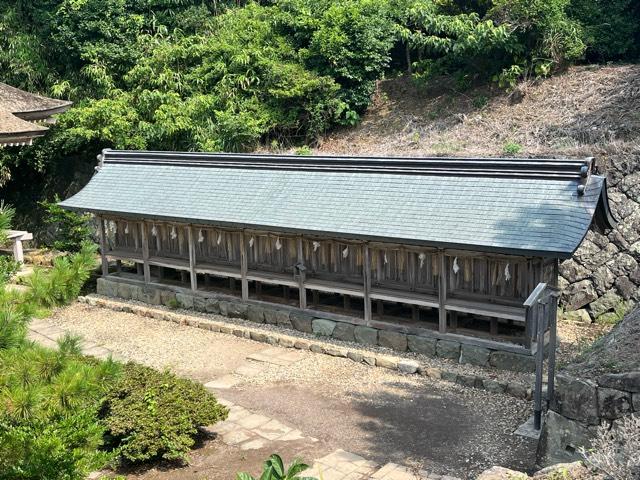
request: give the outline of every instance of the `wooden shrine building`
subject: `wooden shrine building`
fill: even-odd
[[[54,123],[56,114],[64,112],[71,106],[72,102],[50,98],[24,91],[0,82],[0,146],[13,146],[30,145],[34,139],[44,135],[48,129],[45,125]]]
[[[312,317],[337,319],[344,322],[507,350],[532,352],[553,326],[555,308],[543,300],[554,294],[559,260],[572,256],[590,227],[603,231],[615,226],[608,203],[605,177],[594,174],[593,159],[501,159],[348,157],[187,153],[104,150],[95,176],[80,192],[60,204],[67,209],[93,213],[99,219],[104,277],[202,293],[224,294],[252,304],[275,305],[309,313]]]

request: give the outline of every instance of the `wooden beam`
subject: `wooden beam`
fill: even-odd
[[[241,271],[241,295],[243,300],[248,300],[249,296],[248,279],[247,280],[248,265],[247,250],[246,248],[247,244],[244,231],[240,233],[240,249]]]
[[[99,225],[99,236],[101,256],[102,273],[103,277],[108,275],[108,260],[106,254],[106,235],[104,218],[98,215]]]
[[[371,267],[369,246],[366,243],[363,247],[363,280],[364,286],[363,290],[364,310],[364,319],[367,324],[371,321],[372,317],[372,308],[370,295],[371,293]]]
[[[439,333],[447,333],[447,313],[445,305],[446,305],[447,291],[447,278],[446,257],[444,251],[439,252]]]
[[[191,289],[194,291],[197,291],[197,283],[196,260],[196,254],[193,230],[193,226],[187,226],[188,245],[190,272]]]
[[[147,226],[146,222],[142,222],[141,229],[142,254],[143,262],[143,274],[145,283],[150,283],[151,279],[150,273],[149,256],[149,245],[147,231]]]
[[[302,237],[298,237],[297,242],[297,254],[298,266],[302,266],[302,269],[298,269],[299,299],[299,304],[301,309],[307,309],[307,295],[305,285],[306,272],[303,267],[305,267],[304,262],[303,241]]]

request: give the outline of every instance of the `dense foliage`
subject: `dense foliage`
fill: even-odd
[[[159,372],[147,367],[135,364],[125,364],[121,377],[110,388],[103,400],[100,415],[107,429],[108,445],[128,461],[137,462],[162,458],[169,460],[182,460],[186,458],[197,433],[197,427],[210,425],[227,418],[228,409],[217,403],[215,399],[201,384],[178,377],[168,372]]]
[[[74,100],[75,104],[43,140],[28,148],[0,150],[0,185],[5,184],[4,194],[14,205],[24,205],[38,225],[50,212],[42,209],[34,215],[33,200],[52,200],[55,192],[65,195],[81,186],[93,170],[95,156],[103,147],[202,150],[251,150],[261,143],[277,149],[283,146],[309,144],[327,128],[356,123],[375,92],[375,82],[383,76],[407,71],[426,84],[435,76],[452,74],[459,89],[480,81],[494,81],[509,89],[521,78],[549,75],[571,63],[587,58],[601,60],[636,59],[640,37],[640,8],[634,0],[383,0],[269,0],[250,2],[207,0],[41,0],[29,1],[0,0],[0,80],[24,88]],[[21,226],[37,229],[20,217]]]
[[[92,225],[90,216],[80,214],[64,209],[57,204],[60,198],[56,197],[54,202],[47,202],[45,201],[40,204],[46,211],[45,222],[50,228],[42,242],[47,246],[60,251],[69,252],[77,252],[82,250],[83,246],[92,241],[95,230]]]
[[[81,356],[80,338],[67,335],[61,338],[55,350],[38,346],[27,340],[27,325],[33,315],[53,306],[61,305],[75,298],[96,264],[94,245],[85,244],[78,253],[57,259],[51,270],[38,270],[25,281],[30,290],[22,292],[0,286],[0,479],[15,480],[83,480],[89,472],[125,458],[131,461],[145,460],[157,456],[174,459],[184,458],[193,441],[197,427],[211,424],[226,416],[227,411],[200,384],[136,365],[122,366],[110,360],[100,361]]]

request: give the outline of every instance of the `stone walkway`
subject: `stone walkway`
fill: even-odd
[[[207,428],[208,432],[219,436],[225,444],[238,447],[242,450],[259,450],[274,442],[304,442],[317,443],[318,439],[303,434],[299,429],[285,424],[276,419],[254,412],[217,395],[217,400],[230,409],[228,419]],[[425,471],[415,472],[406,467],[391,463],[382,466],[353,453],[338,449],[323,457],[318,458],[304,475],[325,480],[458,480],[453,477],[435,475]],[[303,358],[302,352],[285,350],[277,348],[267,348],[246,357],[246,362],[238,367],[233,374],[224,375],[203,384],[212,391],[230,388],[241,382],[243,378],[258,375],[269,364],[287,366],[299,361]],[[64,329],[45,320],[36,319],[29,324],[28,339],[50,348],[57,348],[57,341],[67,333]],[[83,340],[81,344],[83,354],[102,359],[116,356],[111,350],[101,345]]]

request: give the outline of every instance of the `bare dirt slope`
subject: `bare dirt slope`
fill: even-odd
[[[424,87],[404,77],[380,82],[374,105],[367,113],[359,127],[330,134],[321,141],[318,150],[324,152],[360,154],[371,153],[390,155],[503,155],[506,144],[513,143],[522,147],[518,155],[605,155],[610,150],[640,148],[640,65],[592,66],[577,67],[551,78],[532,83],[524,83],[510,96],[496,87],[483,87],[462,92],[457,90],[453,80],[443,80],[436,86]]]

